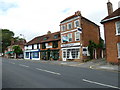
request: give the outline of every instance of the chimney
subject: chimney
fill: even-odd
[[[75,11],[75,15],[80,16],[81,14],[80,10],[79,12],[78,10],[76,13]]]
[[[118,8],[120,8],[120,0],[118,3]]]
[[[47,34],[51,34],[51,31],[48,31]]]
[[[113,13],[113,7],[111,2],[109,1],[111,0],[108,0],[107,7],[108,11],[108,15],[111,15],[109,14]]]

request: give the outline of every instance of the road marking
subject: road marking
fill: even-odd
[[[30,67],[22,64],[18,64],[21,66],[26,67]]]
[[[16,64],[12,62],[11,62],[11,64]]]
[[[36,69],[38,70],[50,73],[58,75],[60,75],[62,74],[50,71],[37,68]]]
[[[119,87],[114,86],[101,83],[88,80],[84,79],[82,80],[89,83],[97,84],[103,86],[114,88],[120,89]]]

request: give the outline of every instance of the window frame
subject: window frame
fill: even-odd
[[[120,23],[120,21],[116,21],[118,22],[115,22],[116,30],[116,35],[120,35],[120,33],[118,33],[118,24],[116,23]]]
[[[75,41],[80,41],[80,33],[78,32],[75,32]],[[79,40],[77,40],[78,38],[76,38],[77,34],[78,33],[79,33]]]
[[[80,21],[78,20],[75,20],[74,22],[74,26],[75,28],[80,27]],[[78,27],[76,24],[76,22],[78,21],[79,25]]]
[[[67,36],[70,43],[71,42],[73,41],[72,38],[72,34],[72,33],[68,33]],[[68,36],[70,35],[71,36],[71,37],[70,37]],[[71,41],[70,42],[70,38],[71,38],[71,40]]]
[[[73,28],[72,23],[73,22],[71,22],[67,24],[67,30],[69,30]],[[69,24],[71,24],[71,28],[69,28]]]
[[[118,43],[117,44],[117,49],[118,53],[117,51],[118,55],[117,53],[119,60],[120,58],[120,50],[119,52],[120,48],[120,42]]]
[[[61,31],[66,31],[66,25],[61,25]],[[63,27],[64,27],[64,28],[63,29]]]

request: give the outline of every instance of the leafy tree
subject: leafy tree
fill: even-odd
[[[10,46],[12,38],[13,38],[14,34],[13,32],[7,29],[0,29],[0,39],[1,37],[0,43],[0,47],[1,45],[0,50],[3,54],[5,50],[8,46]],[[1,50],[1,48],[2,48],[2,49]]]
[[[97,44],[96,44],[92,41],[90,39],[89,43],[88,50],[90,54],[90,59],[93,59],[93,52],[96,47],[97,49]]]
[[[21,50],[20,46],[16,45],[12,47],[13,50],[16,55],[16,58],[19,54],[23,53],[22,48]]]

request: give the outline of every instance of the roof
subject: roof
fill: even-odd
[[[60,35],[60,31],[54,33],[43,35],[41,38],[41,42],[40,43],[48,42],[52,41],[56,41],[61,39]],[[55,39],[54,36],[57,35],[58,35],[58,38]],[[47,40],[44,40],[44,38],[47,38]]]
[[[102,23],[115,19],[118,18],[120,18],[120,8],[119,8],[116,10],[111,14],[103,19],[101,22]],[[115,17],[116,17],[116,18],[115,18]]]
[[[70,19],[74,18],[78,16],[81,16],[81,18],[86,20],[92,23],[97,26],[100,26],[96,24],[90,20],[86,18],[81,15],[80,11],[76,11],[78,12],[75,12],[75,14],[66,18],[59,23],[61,23]]]
[[[41,36],[36,37],[27,43],[26,45],[30,45],[35,44],[47,42],[60,40],[61,39],[60,36],[60,31],[58,32],[52,33]],[[59,37],[55,39],[54,40],[54,35],[59,35]],[[47,38],[45,41],[44,38]]]

